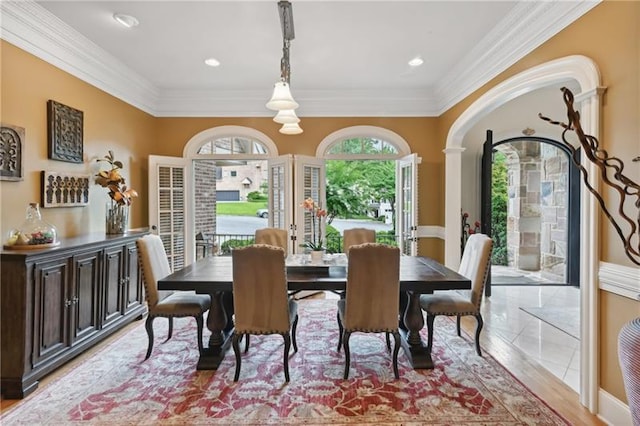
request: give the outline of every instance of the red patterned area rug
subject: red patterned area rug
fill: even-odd
[[[195,322],[191,319],[176,319],[173,339],[163,344],[167,321],[156,320],[156,344],[150,360],[144,361],[147,339],[142,322],[69,372],[40,389],[2,414],[1,425],[57,425],[90,424],[108,425],[207,424],[329,424],[530,425],[564,425],[568,423],[517,380],[489,355],[477,357],[471,338],[457,338],[454,321],[438,316],[434,341],[435,370],[413,371],[401,349],[399,357],[400,380],[394,380],[390,355],[386,350],[383,334],[354,334],[351,339],[352,360],[349,380],[343,380],[344,354],[336,351],[338,337],[335,300],[299,301],[298,352],[290,356],[291,383],[285,384],[282,363],[283,340],[280,336],[252,336],[249,352],[243,355],[242,368],[239,382],[233,383],[235,360],[231,349],[217,371],[196,371]]]

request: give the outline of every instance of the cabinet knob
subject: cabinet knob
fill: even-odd
[[[65,302],[65,306],[68,307],[70,306],[72,302],[70,301],[72,300],[66,300]]]

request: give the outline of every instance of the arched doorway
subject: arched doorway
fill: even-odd
[[[580,180],[579,169],[571,159],[571,150],[557,141],[546,137],[532,136],[520,136],[494,141],[492,131],[488,130],[483,149],[481,180],[482,191],[481,208],[482,232],[494,238],[494,265],[498,263],[519,270],[537,272],[542,282],[580,286]],[[503,152],[507,159],[506,194],[508,198],[504,219],[506,223],[498,223],[493,215],[492,196],[493,173],[492,169],[496,152]],[[484,292],[487,296],[491,295],[491,274]],[[504,254],[499,260],[495,254],[503,250]],[[496,227],[503,232],[496,232]]]
[[[445,254],[445,262],[449,267],[456,268],[459,263],[461,230],[459,226],[462,188],[461,170],[464,135],[475,123],[498,107],[528,92],[569,80],[575,80],[581,91],[575,99],[579,103],[583,129],[589,134],[599,136],[601,96],[604,89],[600,86],[600,76],[597,66],[591,59],[584,56],[574,55],[551,61],[522,72],[504,81],[482,95],[460,115],[449,130],[445,149],[446,159]],[[591,248],[598,246],[598,224],[594,217],[598,205],[592,197],[588,197],[587,191],[583,187],[582,192],[581,215],[583,219],[580,231],[583,237],[580,246],[580,274],[582,278],[581,295],[581,370],[580,401],[592,411],[597,410],[598,382],[597,369],[598,361],[596,339],[598,323],[597,301],[598,297],[597,278],[598,259],[596,251]],[[595,166],[590,163],[582,164],[591,176],[595,174]]]

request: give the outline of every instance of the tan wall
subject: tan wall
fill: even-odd
[[[419,172],[419,225],[444,225],[444,156],[442,152],[450,126],[461,113],[482,94],[498,83],[528,68],[566,55],[583,54],[593,59],[600,68],[603,84],[608,87],[603,112],[602,145],[613,155],[626,159],[632,176],[640,178],[638,168],[627,160],[639,154],[640,112],[640,2],[618,2],[606,1],[438,118],[303,118],[301,125],[305,131],[301,136],[282,136],[277,131],[278,127],[268,118],[153,118],[5,42],[0,42],[2,64],[0,120],[6,123],[26,128],[26,156],[24,180],[20,182],[0,181],[0,192],[2,203],[0,228],[3,239],[9,229],[22,223],[27,202],[40,199],[39,172],[43,170],[95,173],[93,160],[112,149],[125,164],[125,174],[132,186],[141,192],[141,198],[135,201],[132,213],[132,227],[147,225],[147,155],[152,154],[181,156],[184,144],[199,131],[219,125],[243,125],[261,130],[275,141],[281,154],[287,153],[313,155],[318,144],[330,132],[353,125],[373,125],[387,128],[400,134],[423,159]],[[85,163],[81,165],[47,160],[46,102],[49,98],[84,111],[84,137]],[[625,402],[615,343],[621,324],[640,314],[637,302],[601,292],[601,377],[603,389]],[[108,198],[103,188],[92,185],[89,207],[45,209],[44,218],[57,226],[63,236],[104,230],[104,202]],[[620,242],[602,218],[602,259],[614,263],[629,264],[620,247]],[[442,259],[444,244],[437,239],[420,242],[420,253]]]
[[[10,229],[17,227],[24,221],[28,202],[40,202],[41,194],[40,174],[41,170],[74,173],[87,173],[93,175],[99,170],[95,159],[106,155],[109,149],[113,150],[117,158],[124,163],[124,175],[129,186],[144,193],[146,186],[146,157],[153,143],[154,118],[6,42],[1,41],[0,120],[4,123],[25,128],[23,181],[0,181],[1,209],[0,234],[3,244]],[[84,164],[79,164],[49,160],[47,152],[47,102],[51,99],[82,111],[84,123]],[[56,226],[59,235],[68,237],[91,232],[105,232],[104,210],[108,197],[106,189],[94,184],[91,178],[89,200],[90,206],[41,209],[44,220]],[[147,222],[147,203],[144,197],[134,201],[131,211],[131,227],[144,226]]]

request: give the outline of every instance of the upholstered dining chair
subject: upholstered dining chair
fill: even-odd
[[[241,368],[241,357],[239,347],[239,342],[242,337],[246,336],[245,353],[248,349],[249,335],[281,334],[284,340],[284,371],[286,382],[289,382],[289,375],[288,360],[291,343],[293,342],[294,352],[297,352],[296,329],[298,320],[297,303],[287,297],[287,283],[285,271],[284,249],[270,245],[260,245],[256,244],[232,250],[233,273],[234,329],[232,340],[236,361],[234,381],[238,381]]]
[[[343,252],[348,254],[349,250],[351,246],[357,245],[365,243],[375,243],[376,237],[375,230],[363,228],[353,228],[344,230],[343,235]]]
[[[288,234],[287,230],[278,228],[264,228],[255,230],[255,244],[265,244],[283,248],[285,257],[287,256],[288,252]]]
[[[393,334],[395,343],[393,351],[393,368],[395,379],[399,378],[397,359],[400,345],[400,337],[398,329],[399,320],[399,274],[400,250],[396,247],[374,243],[367,243],[350,247],[345,298],[338,301],[338,319],[339,333],[338,352],[344,344],[345,360],[344,380],[348,378],[350,365],[350,356],[349,339],[353,332],[374,333],[385,332],[387,341],[387,349],[390,350],[389,334]]]
[[[203,315],[210,307],[210,296],[196,294],[188,292],[159,291],[157,287],[158,280],[170,274],[171,270],[162,240],[159,236],[150,234],[144,236],[136,241],[148,308],[148,313],[145,325],[148,336],[148,347],[145,359],[150,357],[153,347],[154,341],[153,322],[155,318],[160,317],[168,318],[169,324],[167,341],[172,337],[173,329],[173,317],[194,317],[197,324],[198,347],[201,354],[203,347],[202,341],[203,335]]]
[[[433,337],[433,330],[434,320],[437,315],[457,316],[457,335],[461,336],[460,321],[462,316],[474,316],[477,322],[475,334],[475,345],[478,356],[482,356],[480,345],[480,334],[483,327],[483,321],[481,313],[481,305],[484,289],[488,274],[493,242],[486,234],[472,234],[467,241],[458,272],[471,280],[472,286],[471,290],[464,295],[457,291],[453,290],[437,292],[433,294],[420,295],[420,305],[427,315],[428,339],[428,347],[427,351],[431,352]]]

